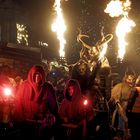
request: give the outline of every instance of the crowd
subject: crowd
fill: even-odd
[[[140,114],[140,77],[130,73],[125,74],[121,82],[119,82],[111,86],[110,69],[105,69],[99,70],[99,73],[93,73],[89,74],[90,71],[85,63],[80,63],[73,68],[68,79],[66,79],[64,85],[62,89],[61,94],[63,94],[61,102],[58,102],[58,89],[56,89],[54,83],[48,79],[47,80],[47,75],[49,75],[49,71],[47,71],[40,65],[35,65],[30,68],[28,72],[27,78],[23,80],[19,75],[14,79],[10,78],[5,71],[1,71],[0,78],[0,138],[9,137],[16,137],[21,139],[30,138],[54,140],[60,139],[69,140],[93,140],[102,140],[100,139],[109,140],[139,140],[140,138],[138,130],[139,130],[140,122],[139,118]],[[10,87],[12,91],[12,94],[10,94],[10,89],[7,88]],[[110,88],[109,88],[105,85],[110,85]]]

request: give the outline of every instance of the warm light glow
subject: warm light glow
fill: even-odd
[[[86,105],[88,104],[88,101],[86,100],[85,99],[83,104]]]
[[[118,58],[120,58],[122,60],[124,56],[127,43],[125,40],[125,37],[127,33],[131,31],[131,28],[135,26],[135,23],[131,20],[126,17],[123,17],[118,23],[118,24],[116,28],[116,34],[118,38],[118,48],[119,46],[118,54]]]
[[[23,43],[24,41],[27,46],[28,44],[28,33],[26,29],[26,26],[20,24],[16,24],[17,30],[17,42],[19,43]]]
[[[105,8],[104,12],[107,13],[112,17],[117,17],[121,15],[125,15],[128,14],[129,9],[130,11],[131,2],[128,0],[124,1],[118,0],[111,0],[107,5],[106,10]]]
[[[48,43],[42,41],[38,41],[39,46],[43,46],[48,47]]]
[[[107,5],[107,6],[105,10],[103,11],[106,13],[110,13],[108,14],[112,17],[116,17],[120,16],[123,12],[122,2],[118,0],[113,0],[108,4]]]
[[[130,18],[129,20],[128,15],[129,11],[131,8],[131,4],[130,0],[123,1],[117,0],[110,0],[112,1],[108,4],[106,9],[105,10],[106,13],[110,13],[109,14],[111,17],[120,16],[120,15],[123,16],[118,23],[116,27],[116,34],[118,38],[118,57],[121,61],[123,58],[125,53],[127,42],[125,40],[126,34],[131,31],[131,28],[135,26],[134,20],[133,22]]]
[[[60,45],[59,54],[60,57],[65,57],[65,53],[64,48],[65,46],[64,45],[66,44],[66,40],[64,38],[64,32],[66,31],[66,27],[64,21],[62,12],[61,7],[61,0],[55,0],[54,7],[54,8],[56,12],[57,17],[56,18],[54,22],[54,24],[53,22],[51,29],[52,27],[52,31],[57,33],[57,39],[58,39],[60,43],[58,44]]]
[[[7,96],[11,95],[11,89],[9,88],[4,88],[4,94]]]
[[[108,44],[106,43],[104,43],[101,51],[99,55],[99,60],[102,60],[104,57],[106,53],[108,46]]]

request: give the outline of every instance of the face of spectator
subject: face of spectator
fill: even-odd
[[[79,65],[79,71],[80,75],[84,75],[86,72],[86,65],[83,63]]]
[[[73,96],[74,92],[74,87],[73,86],[69,86],[68,88],[69,96]]]
[[[42,81],[42,75],[39,73],[35,73],[35,83],[38,84]]]

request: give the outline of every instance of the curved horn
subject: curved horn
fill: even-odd
[[[91,46],[85,43],[82,39],[84,37],[85,37],[89,38],[90,37],[86,35],[82,35],[81,32],[77,37],[77,41],[82,43],[82,44],[85,48],[89,49],[93,46]]]
[[[96,43],[97,46],[100,46],[111,41],[113,39],[113,35],[112,34],[108,34],[105,36],[103,36],[101,40]]]

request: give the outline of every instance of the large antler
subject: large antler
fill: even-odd
[[[82,44],[85,48],[90,49],[93,47],[94,47],[99,51],[100,46],[101,46],[106,43],[106,44],[110,42],[113,38],[113,35],[111,34],[107,34],[105,37],[103,32],[103,28],[102,26],[101,33],[101,38],[102,36],[101,40],[98,41],[95,46],[91,46],[86,43],[81,39],[84,37],[89,38],[89,36],[81,34],[81,30],[78,36],[77,37],[77,41],[82,43]]]
[[[103,45],[108,43],[113,39],[113,35],[112,34],[108,34],[105,36],[103,32],[104,27],[102,27],[101,32],[101,38],[102,36],[101,40],[98,41],[95,46],[97,46],[98,52],[100,48],[100,46],[104,46]]]
[[[82,40],[82,39],[86,37],[87,38],[89,38],[89,36],[82,34],[81,35],[81,30],[79,30],[80,32],[78,36],[77,37],[77,41],[82,43],[82,48],[80,52],[80,59],[82,59],[85,63],[89,63],[87,62],[91,59],[89,59],[90,55],[88,51],[89,50],[91,50],[94,46],[89,45]]]
[[[85,43],[82,39],[84,37],[89,38],[89,36],[81,34],[81,30],[79,29],[78,29],[79,31],[79,35],[77,37],[77,41],[82,43],[82,44],[85,48],[89,49],[93,46],[91,46]]]

